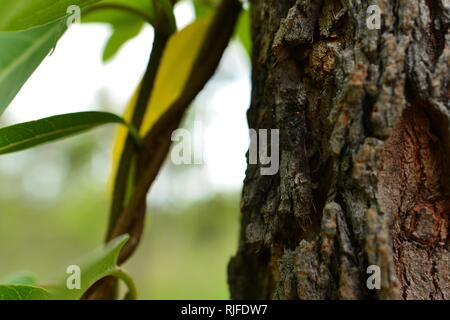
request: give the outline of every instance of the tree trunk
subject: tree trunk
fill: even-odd
[[[450,299],[450,242],[447,237],[450,206],[450,102],[450,2],[446,0],[255,0],[251,3],[254,50],[252,103],[247,115],[250,129],[280,129],[280,171],[274,176],[260,175],[261,165],[248,165],[241,204],[242,220],[239,249],[229,266],[229,283],[233,299]],[[382,12],[381,29],[371,30],[367,22],[369,6],[376,4]],[[378,266],[381,273],[381,289],[369,289],[367,278],[372,275],[370,266]]]

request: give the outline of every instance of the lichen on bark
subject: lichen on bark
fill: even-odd
[[[261,176],[259,165],[248,165],[241,203],[242,217],[239,250],[229,263],[229,281],[232,298],[289,299],[450,299],[450,242],[447,236],[450,207],[449,143],[450,95],[450,3],[445,0],[253,0],[251,4],[254,50],[252,103],[247,115],[250,128],[280,129],[280,170],[276,176]],[[381,290],[368,290],[366,268],[375,264],[381,269]],[[378,5],[382,14],[381,30],[371,30],[366,26],[369,5]]]

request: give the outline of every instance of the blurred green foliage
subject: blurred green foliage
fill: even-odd
[[[75,257],[83,256],[102,243],[106,227],[109,194],[106,188],[110,155],[110,146],[104,145],[104,141],[111,141],[114,133],[114,128],[103,128],[79,137],[0,158],[0,253],[0,278],[21,270],[35,272],[44,283],[65,271]],[[175,199],[166,205],[150,205],[150,211],[142,243],[136,254],[124,267],[136,281],[140,299],[225,299],[229,297],[226,279],[227,264],[237,245],[239,194],[209,195],[205,189],[206,198],[200,201],[193,201],[179,205]],[[173,170],[173,166],[165,166],[166,170]]]
[[[142,297],[154,299],[229,299],[226,271],[228,261],[236,250],[238,222],[237,215],[239,211],[237,195],[230,194],[228,195],[218,195],[200,202],[192,203],[179,211],[168,209],[155,210],[141,248],[134,259],[127,265],[129,272],[135,276],[140,285]]]

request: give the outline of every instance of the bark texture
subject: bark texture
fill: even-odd
[[[248,165],[241,204],[242,220],[239,250],[229,263],[229,281],[232,299],[450,299],[450,242],[447,236],[450,207],[450,102],[450,0],[253,0],[251,4],[254,46],[252,103],[248,113],[249,127],[256,129],[280,129],[280,172],[273,176],[261,176],[260,165]],[[382,13],[382,26],[380,30],[369,30],[366,23],[369,5],[378,5]],[[375,264],[381,269],[381,290],[368,290],[366,268]]]

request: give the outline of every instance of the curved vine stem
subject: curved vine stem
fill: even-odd
[[[121,269],[120,268],[116,270],[110,275],[122,280],[125,283],[128,288],[128,291],[125,297],[125,300],[136,300],[137,298],[137,290],[134,282],[130,276],[125,272]]]

